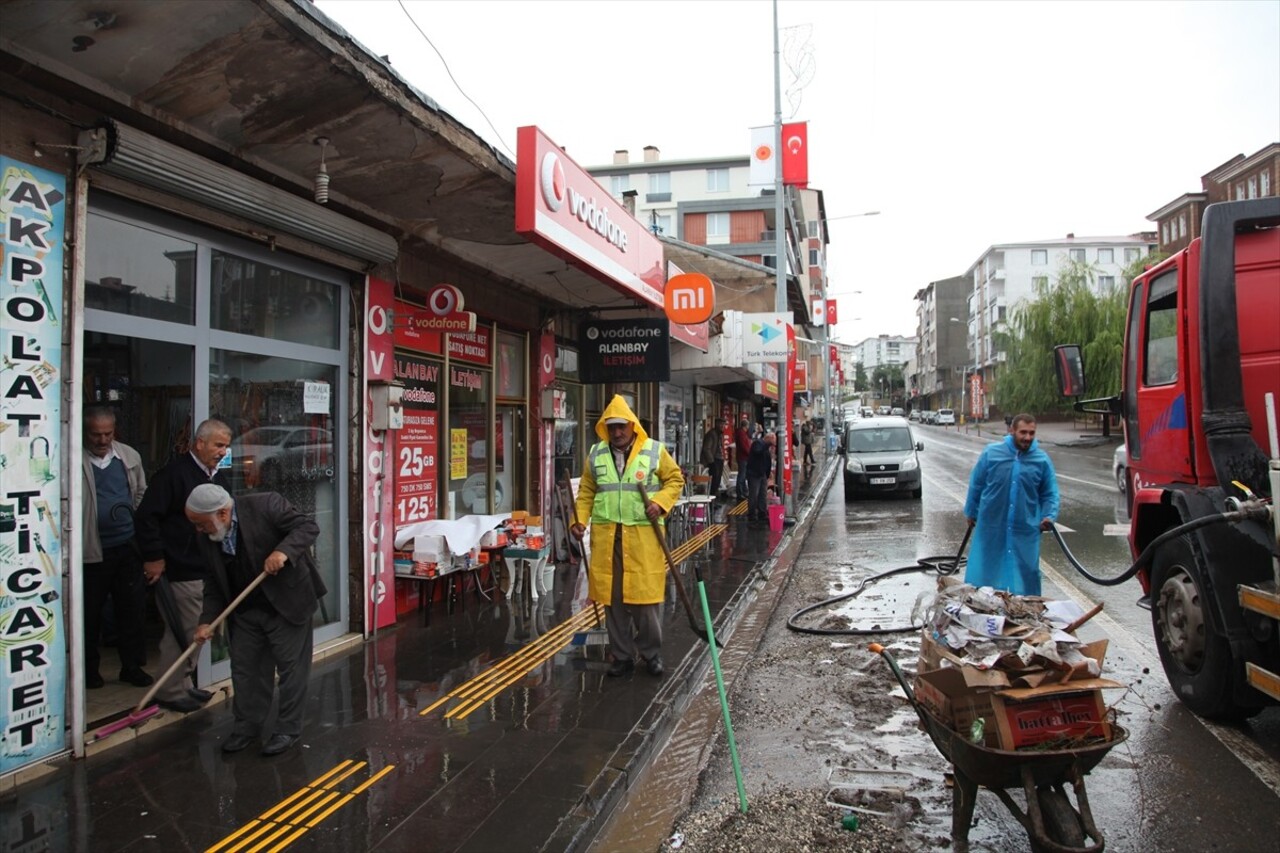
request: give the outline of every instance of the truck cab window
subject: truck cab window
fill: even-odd
[[[1171,271],[1152,282],[1146,312],[1146,338],[1144,350],[1144,385],[1164,385],[1176,382],[1178,361],[1177,335],[1176,274]]]

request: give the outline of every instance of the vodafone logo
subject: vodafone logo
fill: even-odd
[[[566,199],[567,184],[563,166],[558,156],[553,152],[547,152],[542,159],[540,169],[540,182],[542,195],[545,203],[552,212],[559,212]]]

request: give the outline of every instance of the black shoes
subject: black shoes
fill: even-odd
[[[280,754],[292,748],[300,739],[300,735],[273,734],[261,751],[261,755],[272,756]]]
[[[127,668],[122,670],[119,675],[120,681],[124,682],[136,687],[148,687],[155,683],[153,677],[138,667]]]
[[[233,753],[242,751],[259,740],[256,736],[244,734],[237,734],[233,733],[223,744],[222,749],[223,753]]]
[[[190,697],[182,697],[176,700],[161,700],[157,703],[161,708],[172,711],[183,713],[191,713],[200,710],[204,704]]]
[[[86,673],[86,687],[89,689],[98,689],[104,687],[105,682],[101,675],[97,672]]]
[[[212,699],[214,694],[209,691],[197,688],[190,688],[187,692],[190,697],[202,704],[206,704]]]
[[[610,666],[607,671],[608,677],[619,677],[631,673],[635,667],[635,662],[632,660],[615,660]]]
[[[661,677],[664,672],[664,666],[661,658],[658,654],[647,660],[647,670],[650,675],[656,677]]]

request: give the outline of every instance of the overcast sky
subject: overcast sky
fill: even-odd
[[[964,273],[991,244],[1026,240],[1126,234],[1155,228],[1146,215],[1186,192],[1199,191],[1199,177],[1237,154],[1249,155],[1280,138],[1280,1],[1194,2],[869,2],[780,0],[777,10],[782,37],[795,43],[809,74],[795,107],[784,94],[783,118],[809,121],[810,187],[823,190],[830,219],[878,209],[880,216],[831,221],[828,272],[841,317],[833,336],[850,344],[877,334],[915,334],[914,293],[928,282]],[[317,0],[320,8],[437,104],[514,160],[515,128],[535,123],[583,166],[608,164],[615,150],[658,146],[664,160],[748,154],[750,126],[773,123],[774,111],[772,4],[766,0],[404,0]],[[444,57],[448,70],[409,19],[410,15]],[[794,79],[784,46],[783,89]]]

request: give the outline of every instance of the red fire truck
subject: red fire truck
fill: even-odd
[[[1156,645],[1169,682],[1181,701],[1200,716],[1243,719],[1280,699],[1280,528],[1272,499],[1280,493],[1280,450],[1277,446],[1275,405],[1280,398],[1280,197],[1211,204],[1205,211],[1201,236],[1185,249],[1144,272],[1132,284],[1125,334],[1122,391],[1118,398],[1076,404],[1078,409],[1100,401],[1123,419],[1129,463],[1130,544],[1136,565],[1122,577],[1137,575],[1150,605]],[[1058,354],[1060,376],[1073,372],[1061,365],[1079,364],[1079,348],[1066,347]]]

